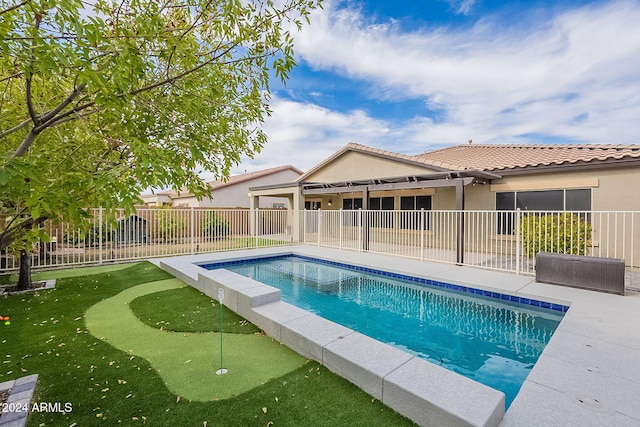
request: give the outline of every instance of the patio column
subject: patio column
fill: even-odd
[[[249,223],[249,228],[250,236],[256,236],[257,231],[256,228],[256,221],[258,213],[259,205],[259,196],[256,196],[251,193],[247,193],[250,200]]]
[[[293,212],[291,225],[292,227],[292,235],[293,241],[298,243],[302,242],[303,231],[301,230],[302,226],[302,216],[304,213],[304,197],[302,196],[300,187],[297,187],[292,194],[288,197],[290,205],[290,208]]]

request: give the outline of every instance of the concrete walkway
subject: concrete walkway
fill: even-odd
[[[368,266],[384,270],[523,297],[571,306],[563,320],[499,425],[504,427],[519,426],[640,426],[640,407],[635,396],[640,395],[640,369],[636,366],[640,358],[640,325],[637,320],[640,313],[640,293],[629,292],[625,297],[538,283],[532,277],[452,265],[418,261],[396,257],[307,246],[290,247],[219,253],[162,259],[157,261],[187,282],[198,278],[202,271],[194,262],[219,261],[291,252],[346,263]],[[478,408],[478,402],[464,401],[463,395],[454,395],[449,399],[458,400],[450,407],[485,412],[490,408]],[[445,382],[421,391],[427,393],[450,391]],[[466,423],[479,426],[471,416]],[[419,424],[429,425],[428,419],[420,419]],[[495,422],[492,414],[486,421]]]

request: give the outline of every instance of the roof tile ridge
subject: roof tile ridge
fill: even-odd
[[[453,146],[449,146],[427,151],[413,155],[415,157],[427,155],[436,153],[458,147],[464,147],[464,145],[451,145]]]

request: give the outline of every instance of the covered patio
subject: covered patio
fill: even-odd
[[[380,202],[373,208],[371,202],[372,194],[381,199],[387,194],[396,194],[400,191],[409,195],[424,190],[433,190],[437,188],[452,188],[455,192],[455,211],[465,211],[465,188],[470,185],[485,185],[490,183],[492,179],[500,179],[500,175],[477,170],[438,172],[426,174],[416,174],[383,178],[353,180],[330,182],[302,182],[273,186],[256,187],[250,188],[250,208],[254,216],[256,207],[260,205],[260,197],[288,197],[290,210],[319,210],[326,206],[326,210],[343,210],[344,206],[338,207],[334,205],[333,200],[349,196],[354,201],[347,210],[387,210]],[[464,264],[465,221],[463,215],[456,215],[456,263]],[[373,225],[366,215],[360,224],[363,234],[361,240],[362,250],[370,250],[370,230]],[[294,240],[299,241],[301,236],[295,234],[301,230],[298,217],[293,214],[292,225]],[[396,210],[394,205],[390,210]]]

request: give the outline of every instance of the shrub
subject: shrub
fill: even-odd
[[[585,255],[591,240],[592,227],[585,214],[575,214],[564,212],[559,214],[541,215],[529,215],[523,218],[520,225],[520,234],[525,254],[530,258],[534,258],[538,252],[548,252],[564,254]]]
[[[209,237],[214,239],[227,237],[230,233],[229,224],[227,220],[223,217],[219,215],[214,212],[208,212],[205,217],[202,224],[202,231],[204,236]]]
[[[185,223],[182,218],[178,217],[180,211],[174,211],[167,207],[158,208],[157,215],[157,223],[158,237],[167,242],[171,240],[176,240],[181,237],[181,233],[185,228]]]
[[[88,244],[97,245],[100,240],[100,226],[92,226],[87,229],[79,228],[70,228],[68,227],[64,229],[64,233],[62,237],[62,241],[67,244],[75,246],[79,244]],[[115,230],[110,230],[105,226],[102,231],[102,243],[114,240]]]

